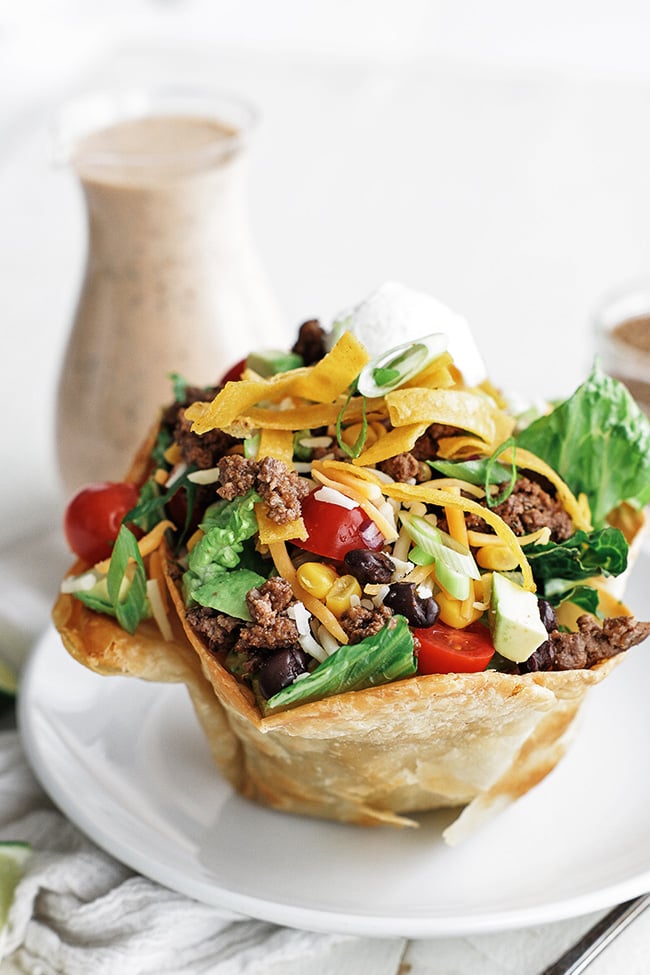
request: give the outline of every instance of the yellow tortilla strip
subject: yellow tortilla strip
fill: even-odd
[[[264,503],[259,503],[254,506],[258,527],[260,544],[269,545],[277,542],[295,539],[305,540],[308,536],[302,517],[281,525],[271,520],[266,512]]]
[[[259,447],[257,456],[260,460],[267,457],[271,457],[282,461],[291,466],[293,458],[293,431],[289,429],[272,429],[267,427],[261,430]]]
[[[395,428],[427,421],[427,425],[434,422],[450,425],[477,435],[487,444],[499,444],[509,437],[514,427],[514,419],[505,414],[486,396],[465,390],[416,388],[408,389],[401,388],[386,394],[386,400],[390,421]]]
[[[277,403],[287,397],[298,397],[315,403],[331,403],[349,387],[368,360],[368,355],[364,347],[350,333],[345,332],[330,352],[313,367],[303,367],[260,380],[243,380],[227,383],[211,403],[195,403],[187,408],[185,415],[193,424],[193,432],[201,434],[213,429],[229,429],[237,418],[244,417],[255,405],[266,401]]]
[[[439,457],[446,460],[461,460],[471,458],[478,454],[482,455],[486,453],[486,444],[478,437],[462,433],[457,436],[443,437],[437,441]]]
[[[283,373],[268,379],[253,381],[242,380],[234,382],[228,382],[225,386],[210,403],[197,402],[190,405],[185,411],[186,418],[192,422],[193,433],[202,434],[214,429],[225,429],[231,427],[235,420],[243,416],[256,404],[263,401],[277,402],[290,394],[295,372],[309,370],[295,370],[289,373]]]
[[[447,352],[445,352],[428,365],[426,368],[410,380],[402,384],[402,388],[424,387],[437,388],[447,388],[456,384],[456,378],[451,369],[453,362],[451,355]]]
[[[335,423],[346,402],[346,397],[338,397],[333,404],[310,404],[297,406],[286,409],[266,409],[259,407],[254,407],[248,410],[245,416],[245,421],[255,428],[262,429],[273,427],[278,430],[287,430],[296,431],[308,429],[309,430],[331,425]],[[362,417],[363,405],[361,397],[354,397],[350,402],[345,411],[345,420],[349,422]],[[381,404],[381,400],[368,400],[366,409],[375,408]]]
[[[348,474],[353,473],[355,477],[363,478],[365,480],[380,485],[382,482],[374,470],[363,467],[352,468],[349,462],[339,461],[332,459],[328,459],[317,462],[317,465],[327,470],[338,471]]]
[[[429,425],[429,421],[405,425],[389,431],[383,436],[379,438],[357,458],[353,460],[354,466],[372,466],[403,452],[408,451],[412,448],[419,437],[423,435]]]
[[[351,385],[369,360],[369,355],[365,348],[351,333],[345,331],[330,352],[305,373],[303,370],[295,370],[296,378],[291,394],[313,402],[330,403]]]

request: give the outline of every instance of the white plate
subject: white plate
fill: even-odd
[[[620,667],[590,694],[577,738],[567,756],[546,780],[459,847],[450,849],[441,842],[441,830],[455,815],[449,811],[424,815],[419,830],[366,829],[276,813],[238,797],[214,769],[184,688],[94,675],[67,655],[53,630],[39,644],[25,674],[20,701],[20,725],[29,760],[46,791],[74,823],[117,859],[164,885],[221,909],[295,927],[376,936],[429,937],[483,932],[558,920],[603,908],[650,890],[650,761],[647,754],[650,737],[650,645],[634,648]],[[643,552],[630,583],[629,602],[639,616],[650,565],[650,556]]]

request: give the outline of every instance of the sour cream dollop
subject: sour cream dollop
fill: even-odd
[[[352,332],[374,357],[398,345],[416,341],[426,335],[441,332],[447,335],[449,351],[467,386],[477,385],[487,378],[486,367],[467,322],[464,318],[430,295],[409,288],[396,282],[386,282],[355,307],[342,311],[335,317],[330,334],[330,345],[334,345],[344,330]]]

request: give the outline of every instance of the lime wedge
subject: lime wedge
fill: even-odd
[[[0,692],[11,696],[15,696],[18,685],[18,678],[16,672],[4,661],[0,658]]]
[[[24,864],[30,853],[32,847],[27,843],[16,841],[0,841],[0,930],[5,926],[16,887],[21,877]]]

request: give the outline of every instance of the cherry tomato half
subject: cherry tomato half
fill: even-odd
[[[66,509],[64,520],[64,530],[67,541],[73,552],[87,563],[92,564],[109,557],[123,518],[137,503],[139,492],[135,484],[123,482],[98,482],[83,487],[73,496]]]
[[[221,379],[219,385],[224,385],[228,382],[233,381],[239,381],[246,366],[246,357],[233,365],[224,375]]]
[[[467,673],[482,671],[489,663],[495,651],[488,628],[479,622],[473,623],[462,629],[453,628],[437,622],[432,627],[412,630],[420,644],[418,655],[418,672],[422,674]]]
[[[302,500],[302,515],[308,536],[305,541],[293,540],[293,544],[308,551],[336,561],[342,561],[345,554],[352,549],[364,548],[376,551],[383,547],[384,537],[374,523],[360,507],[348,509],[336,504],[319,500],[315,495],[319,489],[315,489]]]

